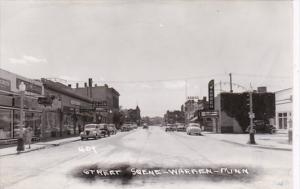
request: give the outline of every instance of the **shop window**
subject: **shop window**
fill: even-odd
[[[7,139],[12,137],[11,127],[12,119],[12,115],[11,117],[12,111],[10,110],[0,109],[0,139]]]
[[[287,129],[288,124],[287,121],[288,117],[287,119],[287,113],[286,112],[284,113],[278,113],[278,117],[279,129]]]

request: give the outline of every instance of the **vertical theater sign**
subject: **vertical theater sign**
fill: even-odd
[[[210,80],[208,84],[208,89],[209,105],[209,110],[214,110],[214,80]]]

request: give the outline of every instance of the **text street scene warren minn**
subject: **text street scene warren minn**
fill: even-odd
[[[158,1],[104,0],[44,0],[0,0],[0,189],[48,189],[141,188],[250,189],[293,189],[293,175],[293,21],[293,1],[278,0],[274,1],[221,1],[196,1],[172,0]]]

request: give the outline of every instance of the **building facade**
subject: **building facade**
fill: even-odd
[[[292,88],[288,88],[286,89],[280,90],[275,92],[276,102],[276,120],[275,125],[276,123],[276,128],[280,130],[286,130],[290,128],[292,128],[292,119],[293,113],[292,108],[293,110],[293,103],[292,105],[293,99],[293,90]]]
[[[22,81],[26,87],[25,91],[24,100],[24,109],[25,127],[31,127],[35,136],[39,137],[41,135],[42,121],[42,116],[43,106],[38,103],[38,98],[44,95],[44,91],[42,83],[39,81],[30,79],[7,71],[0,69],[0,139],[4,140],[16,138],[19,136],[20,115],[20,111],[21,97],[19,87]]]
[[[43,113],[43,128],[42,133],[44,137],[60,137],[70,135],[75,135],[80,133],[83,128],[84,124],[89,123],[95,122],[95,110],[93,107],[93,102],[90,98],[76,94],[71,88],[62,84],[58,82],[54,82],[46,79],[41,79],[44,86],[44,90],[45,96],[50,96],[54,98],[51,106],[45,107],[45,111]]]
[[[79,87],[77,83],[76,88],[71,89],[77,94],[83,96],[89,97],[93,102],[96,111],[97,117],[96,115],[97,120],[96,121],[100,123],[111,123],[113,120],[113,116],[114,112],[119,112],[119,96],[120,96],[119,92],[105,84],[106,85],[102,86],[92,85],[92,80],[90,77],[88,86],[86,82],[84,86],[85,87]]]
[[[249,93],[245,92],[246,93],[221,93],[215,97],[215,111],[218,112],[218,123],[213,125],[213,131],[219,133],[241,133],[245,132],[250,124],[249,111],[250,111],[249,104]],[[261,120],[268,124],[272,124],[275,119],[275,93],[265,92],[255,92],[252,94],[253,100],[253,111],[255,115],[254,120]]]

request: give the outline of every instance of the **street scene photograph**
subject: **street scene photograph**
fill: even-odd
[[[293,14],[293,1],[285,0],[260,1],[232,0],[165,0],[161,1],[105,0],[0,0],[0,189],[133,189],[140,188],[189,189],[293,189],[294,178],[293,147],[295,143],[294,105],[293,36],[294,27]]]

